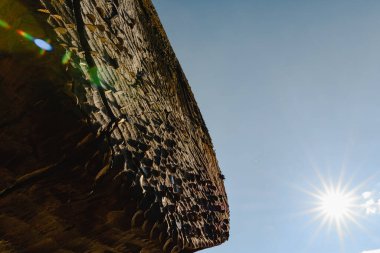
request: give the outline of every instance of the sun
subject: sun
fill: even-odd
[[[320,204],[320,209],[322,213],[331,219],[336,220],[334,221],[342,220],[349,217],[352,212],[352,208],[353,208],[355,203],[355,199],[349,193],[336,190],[337,189],[333,189],[326,192],[319,196],[320,201],[319,206]]]
[[[354,224],[358,225],[359,210],[357,188],[350,188],[348,184],[343,184],[343,180],[341,179],[337,182],[335,184],[321,177],[321,187],[318,188],[314,186],[314,192],[308,192],[313,198],[314,196],[313,208],[309,211],[315,214],[314,220],[318,221],[319,225],[319,230],[326,226],[330,230],[333,226],[340,239],[343,240],[349,232],[349,225]]]

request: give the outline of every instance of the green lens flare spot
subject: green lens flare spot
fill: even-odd
[[[88,70],[90,77],[90,79],[91,83],[97,87],[100,87],[100,81],[98,75],[98,71],[97,67],[93,67]]]
[[[30,41],[34,41],[35,38],[31,35],[27,33],[26,32],[21,30],[18,30],[16,31],[17,33],[18,34],[24,38]]]
[[[10,29],[12,27],[5,21],[0,19],[0,27],[7,29]]]
[[[72,52],[70,51],[66,51],[66,52],[62,58],[61,63],[64,65],[68,64],[69,60],[70,61],[72,54]]]

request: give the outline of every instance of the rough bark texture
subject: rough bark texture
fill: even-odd
[[[218,166],[210,137],[187,81],[175,56],[150,0],[57,0],[27,1],[0,0],[0,19],[7,20],[12,28],[2,31],[5,35],[0,41],[0,252],[192,252],[219,244],[228,239],[229,213],[223,178]],[[55,50],[37,57],[35,45],[19,38],[12,32],[16,28],[30,31],[34,37],[50,37]],[[72,56],[67,65],[61,65],[61,59],[64,54]]]

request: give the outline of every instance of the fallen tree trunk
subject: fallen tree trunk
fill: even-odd
[[[5,252],[190,252],[217,245],[228,239],[229,213],[222,175],[219,169],[210,137],[187,81],[164,32],[154,8],[149,0],[61,0],[23,1],[5,0],[0,3],[0,28],[5,35],[0,42],[0,251]],[[54,46],[51,50],[38,44],[39,39],[52,38],[47,44]]]

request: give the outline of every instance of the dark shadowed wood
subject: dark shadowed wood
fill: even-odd
[[[0,28],[4,34],[0,41],[0,252],[192,252],[217,245],[228,239],[229,225],[229,212],[222,174],[219,169],[209,134],[184,74],[172,49],[150,0],[57,0],[27,1],[3,0],[0,4],[0,19],[7,21],[11,28]],[[19,28],[38,38],[50,38],[54,50],[38,56],[38,48],[30,41],[24,40],[14,32]],[[70,56],[67,63],[62,64],[62,56]]]

